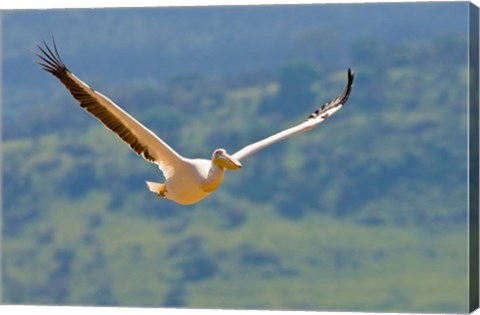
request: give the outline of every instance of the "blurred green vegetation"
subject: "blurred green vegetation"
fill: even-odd
[[[168,307],[418,312],[467,312],[467,89],[466,38],[462,35],[448,35],[421,42],[386,43],[367,37],[348,46],[348,59],[357,76],[348,105],[319,128],[263,150],[245,160],[242,171],[228,173],[222,186],[211,196],[196,205],[185,207],[156,197],[145,187],[144,180],[163,180],[156,167],[141,160],[114,135],[81,110],[59,84],[50,86],[51,97],[38,99],[31,109],[3,122],[3,298],[5,303],[41,304],[152,306]],[[221,81],[200,75],[178,75],[167,80],[143,79],[101,90],[184,155],[192,157],[209,157],[214,149],[221,146],[232,152],[306,118],[313,109],[340,93],[346,81],[346,69],[329,67],[313,58],[285,61],[274,77],[260,76],[253,80],[244,75]],[[310,47],[312,56],[321,53]]]

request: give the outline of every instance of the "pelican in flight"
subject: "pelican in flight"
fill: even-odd
[[[242,167],[241,160],[253,153],[285,138],[311,130],[343,107],[347,101],[350,93],[355,73],[348,68],[348,81],[343,93],[313,112],[302,122],[297,125],[277,133],[260,141],[251,144],[232,154],[227,153],[225,149],[219,148],[213,152],[211,159],[191,159],[182,156],[156,135],[108,98],[90,87],[74,75],[64,64],[59,54],[54,39],[52,48],[43,40],[43,46],[38,45],[39,52],[31,51],[40,59],[35,62],[59,80],[79,103],[82,108],[94,116],[130,146],[132,150],[143,157],[146,161],[156,164],[163,173],[166,182],[161,183],[146,181],[148,188],[157,195],[184,205],[193,204],[205,198],[218,188],[224,178],[225,170],[237,170]]]

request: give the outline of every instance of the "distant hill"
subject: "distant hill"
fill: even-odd
[[[399,3],[401,4],[297,5],[218,7],[108,9],[12,11],[3,12],[3,41],[4,85],[29,85],[38,84],[40,76],[37,71],[32,71],[30,50],[43,39],[49,40],[54,35],[65,59],[72,67],[113,83],[130,80],[134,77],[166,78],[179,73],[198,73],[213,75],[275,69],[287,60],[309,58],[332,67],[345,66],[349,61],[349,51],[352,44],[361,39],[371,38],[390,43],[414,42],[424,41],[444,33],[460,33],[466,30],[467,22],[464,18],[468,8],[467,3]]]
[[[414,4],[283,6],[6,12],[4,16],[2,138],[2,296],[4,303],[173,307],[450,313],[465,313],[468,290],[467,204],[468,42],[466,23],[467,3],[424,3]],[[217,146],[232,151],[303,120],[312,111],[340,93],[346,82],[346,71],[349,66],[357,73],[348,105],[318,128],[263,150],[243,161],[242,171],[228,172],[220,189],[201,202],[188,208],[158,198],[146,188],[144,180],[163,181],[157,166],[146,163],[78,106],[57,80],[34,64],[30,50],[43,39],[50,41],[53,33],[65,63],[83,80],[111,98],[186,157],[208,157]]]

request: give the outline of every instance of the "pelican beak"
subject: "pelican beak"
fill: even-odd
[[[242,164],[236,159],[227,153],[226,152],[222,152],[222,154],[216,158],[216,164],[229,170],[236,170],[241,168]]]

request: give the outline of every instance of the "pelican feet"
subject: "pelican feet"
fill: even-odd
[[[165,189],[159,190],[157,193],[157,197],[167,198],[166,197],[166,195],[167,191],[165,186]]]
[[[147,186],[148,186],[150,191],[151,191],[157,195],[157,197],[161,197],[166,198],[167,189],[165,184],[161,183],[146,181]]]

